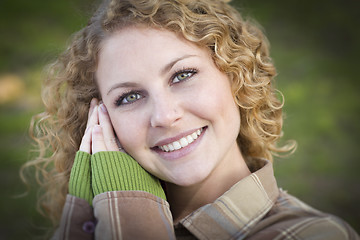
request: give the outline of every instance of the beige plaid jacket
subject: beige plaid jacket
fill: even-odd
[[[237,183],[213,203],[205,205],[189,215],[174,226],[168,202],[147,192],[135,191],[122,191],[108,192],[97,195],[93,201],[93,209],[85,200],[69,195],[67,197],[60,225],[53,238],[58,239],[163,239],[247,239],[252,240],[281,239],[293,240],[318,239],[330,240],[351,239],[360,239],[358,234],[345,222],[338,218],[314,209],[278,188],[273,172],[272,164],[268,161],[259,159],[254,162],[255,166],[250,167],[252,174]]]

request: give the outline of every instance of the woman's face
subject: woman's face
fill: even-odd
[[[145,169],[162,180],[183,186],[188,186],[198,183],[220,171],[225,171],[230,167],[229,163],[241,155],[236,142],[240,126],[240,117],[238,108],[233,99],[228,77],[217,69],[208,50],[200,48],[188,41],[169,31],[146,28],[139,28],[134,27],[124,29],[110,36],[103,44],[100,52],[98,69],[96,74],[99,88],[103,101],[108,110],[116,134],[123,148]]]

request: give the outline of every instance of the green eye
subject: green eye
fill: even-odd
[[[141,98],[141,95],[138,93],[130,93],[121,98],[120,104],[117,105],[127,104],[135,102]]]
[[[183,73],[179,73],[181,74],[177,75],[177,79],[181,81],[182,80],[186,79],[187,78],[191,75],[191,73],[185,72]]]
[[[196,75],[196,70],[190,69],[188,70],[184,70],[175,74],[173,79],[172,83],[177,83],[188,79],[194,75],[195,73]]]
[[[144,95],[136,91],[129,91],[131,92],[126,92],[119,97],[115,102],[115,106],[119,106],[133,103],[139,100],[144,97]]]
[[[131,103],[136,101],[141,98],[141,95],[137,93],[131,93],[129,94],[123,98],[123,99],[122,103],[125,104]]]

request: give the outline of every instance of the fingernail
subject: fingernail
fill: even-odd
[[[100,108],[103,112],[104,113],[106,114],[107,112],[106,106],[102,103],[100,104]]]
[[[90,103],[90,107],[96,105],[97,105],[98,101],[96,98],[92,98],[91,102]]]

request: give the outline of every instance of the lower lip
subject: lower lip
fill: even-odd
[[[195,141],[185,147],[181,148],[181,149],[170,152],[166,152],[161,150],[162,149],[157,148],[152,151],[154,151],[162,157],[163,159],[168,160],[176,160],[181,158],[191,153],[200,143],[207,129],[207,127],[204,127],[202,132]]]

